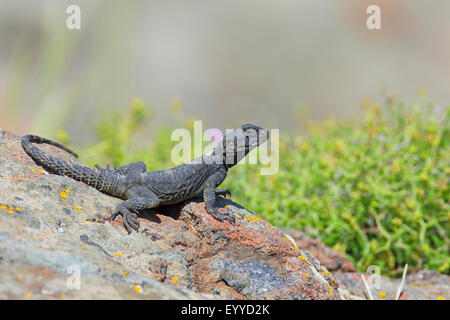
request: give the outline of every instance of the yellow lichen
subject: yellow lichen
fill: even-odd
[[[446,300],[446,298],[442,296],[438,296],[437,299],[440,300]]]
[[[384,299],[385,297],[386,299],[386,293],[382,291],[380,291],[379,294],[380,297]]]
[[[71,188],[70,187],[60,192],[60,196],[64,199],[66,199],[66,197],[69,193]]]
[[[122,253],[118,252],[114,253],[115,256],[122,256]]]
[[[48,233],[44,233],[40,234],[39,239],[42,239],[46,236],[53,235],[56,233],[52,232],[46,232]]]
[[[305,261],[309,262],[309,260],[304,256],[300,254],[298,257]]]
[[[79,207],[75,206],[74,209],[78,210],[79,212],[83,212],[84,210]]]
[[[134,284],[134,290],[139,293],[142,291],[142,287],[136,284],[135,286]]]
[[[25,293],[25,297],[28,298],[32,296],[32,293],[29,291]]]

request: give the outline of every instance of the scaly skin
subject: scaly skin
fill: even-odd
[[[167,170],[146,172],[146,165],[142,162],[136,162],[112,169],[108,167],[102,168],[97,165],[93,168],[66,161],[50,155],[33,145],[33,143],[45,143],[61,148],[77,157],[76,153],[56,142],[33,135],[27,135],[22,138],[22,146],[25,152],[37,163],[53,173],[66,176],[86,184],[108,194],[126,200],[117,206],[111,217],[112,220],[121,213],[125,227],[128,232],[139,229],[139,221],[136,214],[141,210],[154,208],[160,205],[167,205],[181,202],[202,194],[207,212],[219,221],[228,220],[234,223],[234,217],[228,214],[220,213],[215,204],[217,195],[230,194],[229,190],[216,189],[225,180],[228,170],[246,156],[249,152],[269,139],[269,130],[250,124],[246,124],[226,135],[220,144],[216,147],[211,155],[204,155],[192,161]]]

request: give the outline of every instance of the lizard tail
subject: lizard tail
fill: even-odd
[[[22,137],[22,146],[26,152],[25,147],[26,146],[32,146],[31,142],[32,143],[43,143],[55,146],[66,151],[71,154],[77,158],[78,158],[78,155],[73,151],[67,147],[57,142],[44,138],[34,135],[27,135]],[[31,156],[28,152],[27,153]]]
[[[115,195],[114,189],[118,184],[120,177],[116,174],[107,170],[103,169],[92,168],[69,161],[69,162],[50,155],[33,145],[33,143],[43,143],[55,146],[64,150],[78,158],[77,154],[65,146],[61,144],[48,139],[33,135],[26,135],[22,137],[22,147],[24,150],[35,162],[54,173],[66,176],[78,181],[82,182],[99,190],[105,192]]]

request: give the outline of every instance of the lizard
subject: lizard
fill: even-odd
[[[211,154],[205,154],[193,160],[169,169],[148,172],[145,163],[141,161],[128,164],[116,168],[110,169],[109,165],[104,169],[97,164],[93,167],[82,165],[70,160],[66,161],[48,154],[32,143],[45,143],[62,149],[76,157],[79,157],[75,152],[60,143],[34,135],[29,134],[22,137],[21,141],[23,150],[39,165],[43,167],[51,173],[66,176],[95,188],[102,192],[124,200],[115,209],[109,219],[114,220],[118,215],[122,215],[123,224],[127,232],[138,231],[140,224],[137,214],[142,210],[155,208],[161,205],[168,205],[182,202],[200,195],[204,199],[206,211],[220,222],[227,220],[234,223],[234,216],[227,213],[221,213],[216,205],[216,196],[230,194],[230,190],[217,188],[226,178],[228,170],[244,158],[248,153],[268,140],[270,135],[267,129],[251,124],[245,124],[227,134],[223,138],[213,150]]]

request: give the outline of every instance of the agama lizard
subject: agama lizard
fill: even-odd
[[[131,163],[114,169],[102,168],[98,165],[93,168],[57,158],[36,147],[32,143],[46,143],[62,149],[78,158],[77,154],[65,146],[53,141],[33,135],[22,136],[22,146],[24,150],[37,164],[42,166],[50,172],[69,177],[77,181],[82,182],[103,192],[125,200],[117,206],[111,217],[112,221],[121,213],[125,228],[129,233],[133,230],[138,231],[140,223],[137,217],[140,210],[149,209],[162,205],[178,203],[202,194],[207,212],[219,221],[228,220],[234,223],[234,216],[220,212],[215,204],[217,195],[225,195],[230,191],[216,188],[225,180],[228,170],[245,157],[249,152],[269,139],[269,130],[250,124],[246,124],[241,127],[227,134],[210,155],[204,155],[184,164],[165,170],[146,172],[146,165],[142,162]]]

